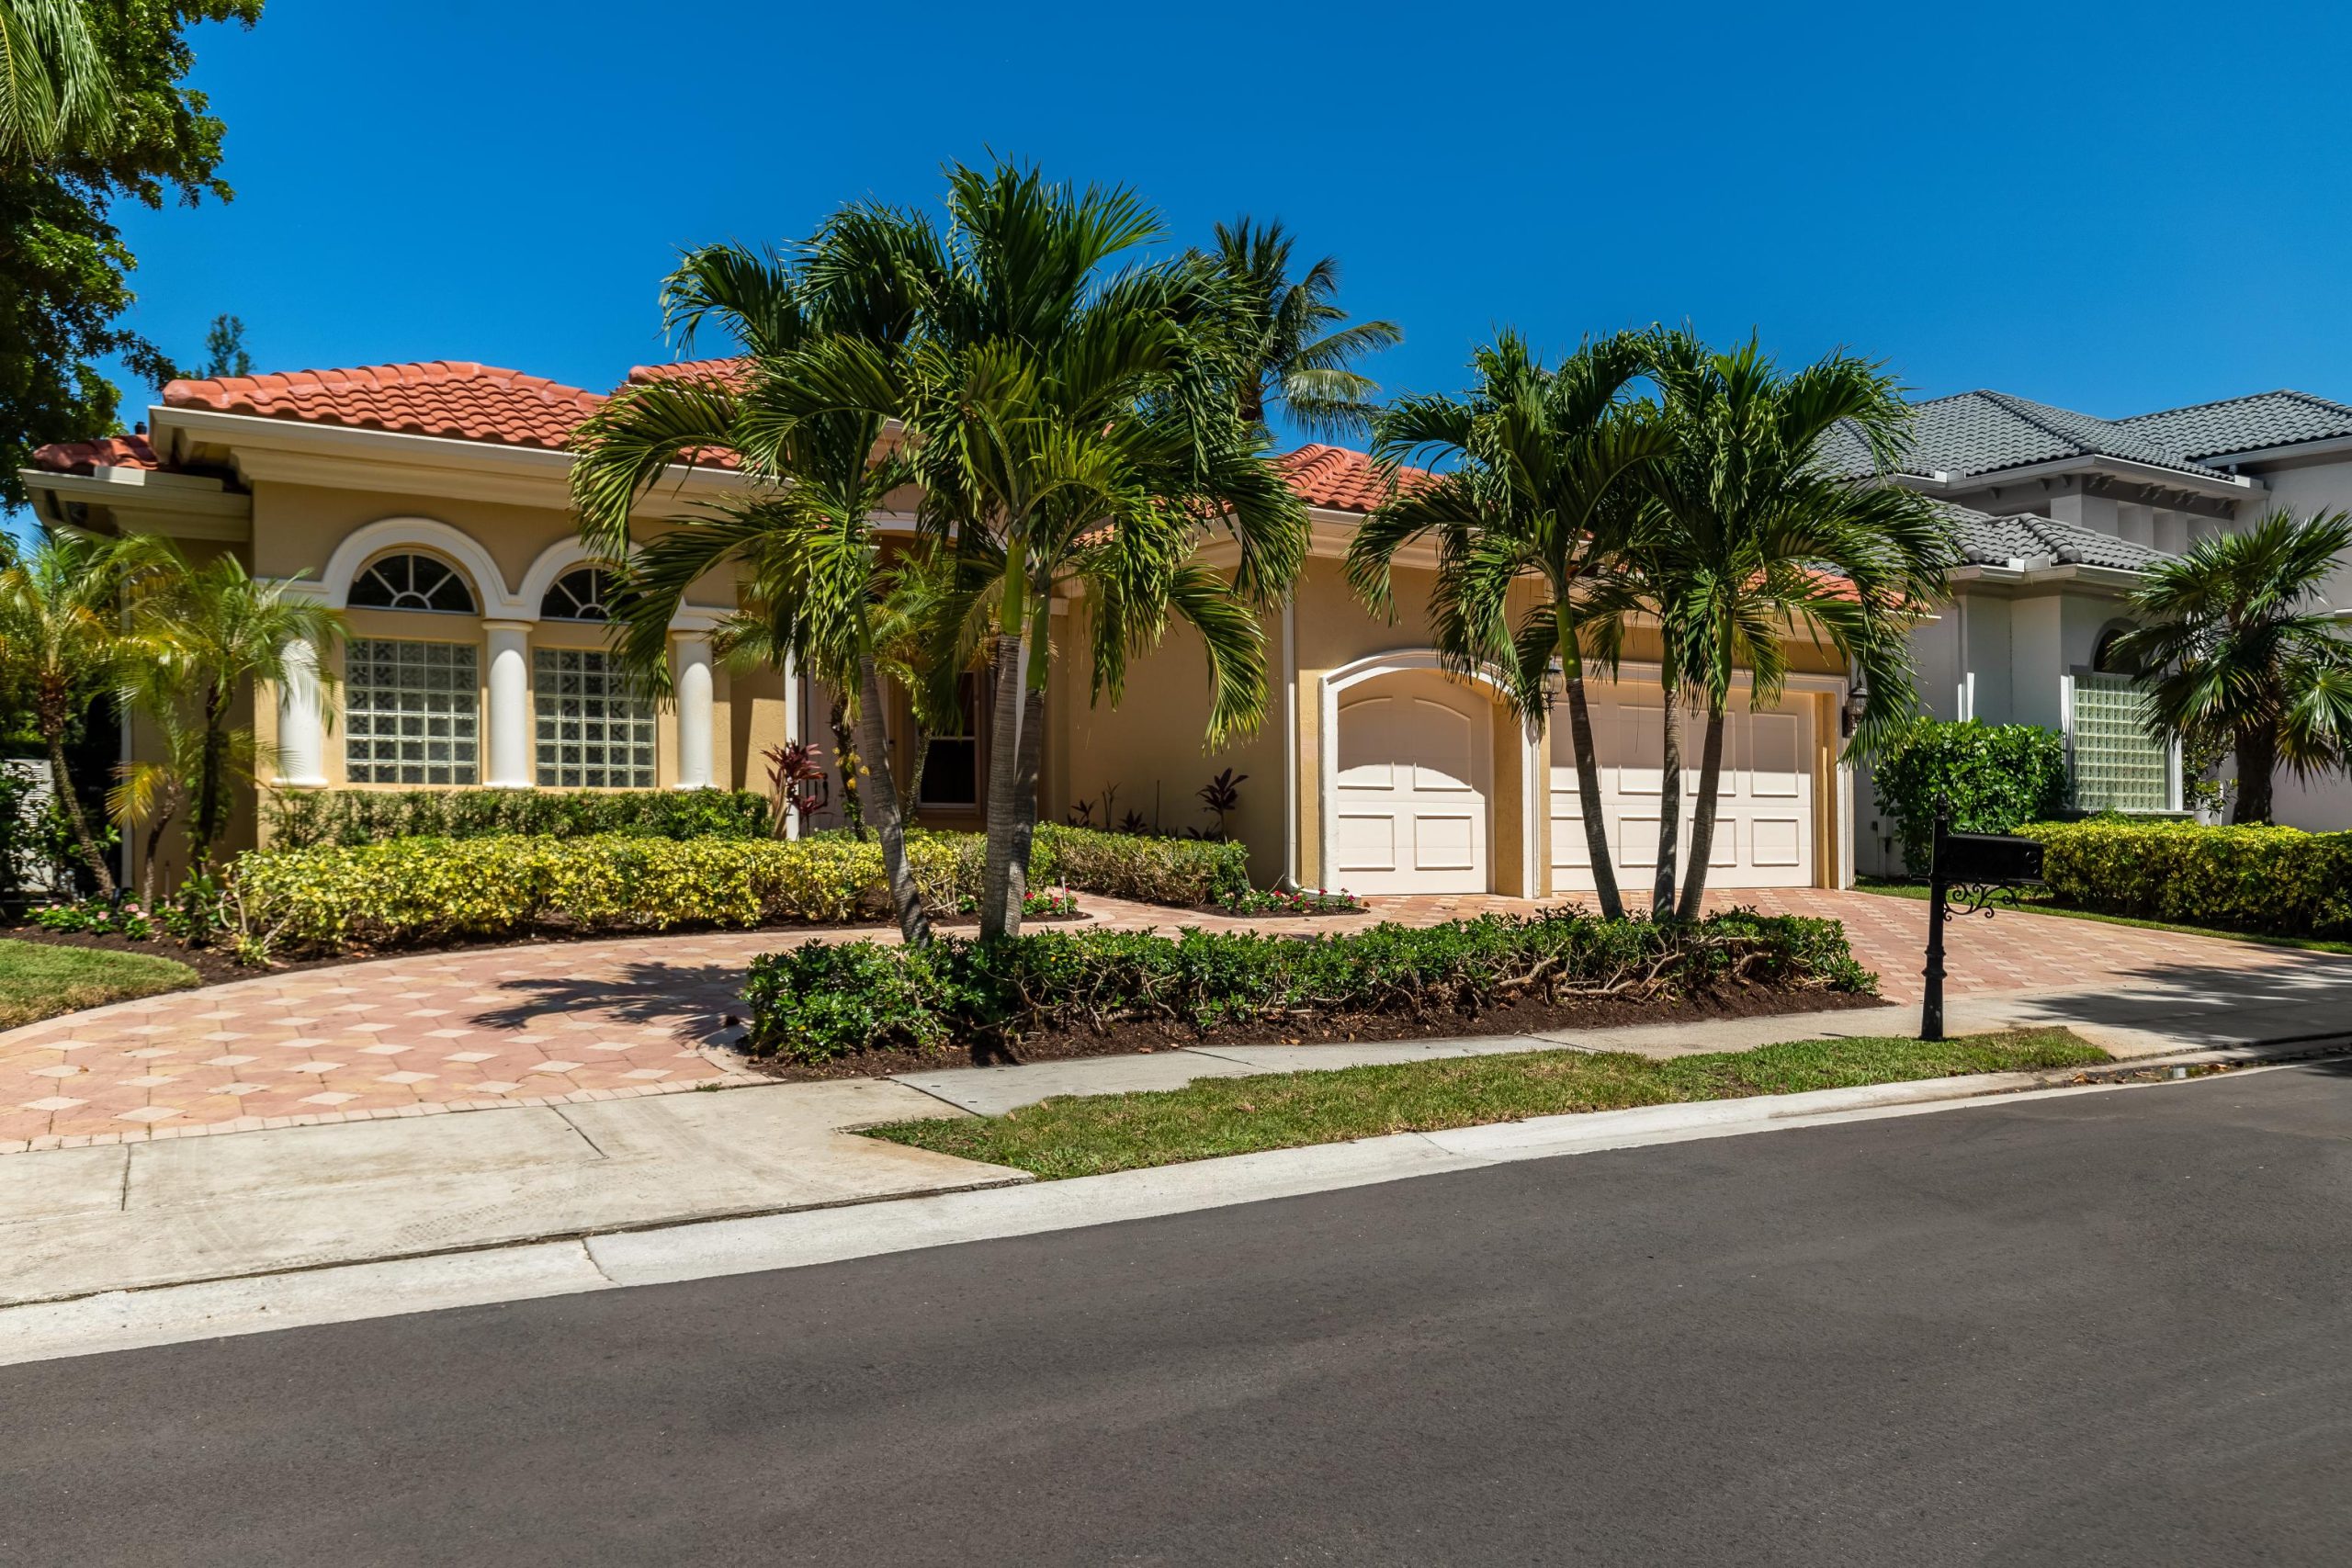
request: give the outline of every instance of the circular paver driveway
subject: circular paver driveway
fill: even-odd
[[[420,954],[282,975],[95,1010],[0,1034],[0,1152],[693,1089],[708,1084],[756,1082],[725,1049],[742,971],[751,957],[815,935],[772,931],[649,937]],[[1951,998],[2016,990],[2128,988],[2196,974],[2352,964],[2288,950],[2009,911],[1996,919],[1955,921],[1949,943]],[[1919,901],[1863,894],[1793,890],[1729,895],[1725,902],[1844,920],[1859,958],[1880,974],[1885,996],[1916,1003],[1927,907]],[[1083,903],[1104,924],[1332,931],[1392,919],[1424,924],[1490,908],[1533,908],[1524,901],[1467,896],[1382,898],[1369,914],[1312,921],[1256,921],[1198,916],[1095,897]]]

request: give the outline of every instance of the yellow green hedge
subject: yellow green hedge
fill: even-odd
[[[711,838],[675,840],[633,836],[421,838],[247,853],[233,870],[249,923],[293,950],[329,952],[458,939],[516,938],[545,928],[619,932],[704,925],[749,927],[775,922],[841,922],[880,916],[888,908],[878,843],[830,834],[797,841]],[[1238,845],[1116,835],[1040,825],[1032,857],[1032,883],[1064,883],[1077,890],[1183,906],[1205,903],[1238,879],[1247,886],[1245,851]],[[944,908],[978,889],[985,844],[978,834],[910,834],[909,857],[927,903]]]
[[[2352,833],[2314,834],[2286,827],[2218,826],[2096,818],[2074,823],[2032,825],[2021,830],[2045,844],[2045,879],[2061,899],[2081,908],[2126,916],[2258,933],[2352,938]]]

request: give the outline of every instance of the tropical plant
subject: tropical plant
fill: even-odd
[[[46,159],[74,140],[86,139],[111,122],[114,107],[106,62],[79,0],[0,0],[0,165]]]
[[[1201,260],[1219,274],[1232,311],[1229,329],[1241,366],[1238,385],[1242,416],[1254,425],[1266,425],[1271,407],[1278,403],[1293,423],[1310,436],[1337,438],[1363,433],[1376,412],[1377,384],[1354,367],[1361,359],[1402,342],[1402,330],[1385,319],[1348,324],[1348,312],[1335,302],[1340,281],[1337,258],[1323,256],[1292,277],[1294,239],[1279,220],[1258,224],[1245,215],[1231,225],[1216,224],[1215,251]]]
[[[176,561],[166,544],[151,535],[113,541],[72,532],[46,536],[0,572],[0,683],[28,692],[34,726],[51,766],[54,802],[101,894],[111,896],[116,886],[74,785],[65,752],[66,738],[90,704],[118,685],[120,673],[157,650],[141,647],[121,624],[125,592]]]
[[[1725,720],[1736,685],[1745,677],[1752,707],[1773,705],[1785,689],[1791,641],[1800,637],[1834,650],[1863,677],[1867,694],[1851,750],[1867,753],[1917,711],[1907,636],[1922,608],[1940,598],[1953,553],[1949,523],[1931,501],[1898,484],[1850,481],[1829,470],[1817,454],[1835,427],[1861,440],[1882,473],[1892,472],[1910,415],[1896,381],[1879,366],[1838,352],[1793,373],[1783,373],[1753,339],[1730,354],[1713,351],[1690,332],[1656,329],[1642,337],[1643,370],[1657,388],[1670,446],[1666,460],[1645,468],[1642,527],[1651,531],[1666,639],[1680,662],[1679,680],[1705,707],[1706,727],[1679,918],[1698,919],[1704,895],[1720,795]]]
[[[2282,765],[2300,781],[2344,768],[2352,757],[2352,645],[2338,629],[2323,595],[2352,545],[2352,513],[2339,512],[2299,519],[2284,510],[2272,513],[2245,531],[2201,539],[2187,555],[2152,568],[2130,601],[2143,623],[2116,640],[2115,658],[2141,672],[2148,731],[2160,739],[2178,738],[2193,752],[2226,741],[2236,760],[2237,795],[2233,821],[2246,825],[2272,820],[2274,774]]]
[[[334,687],[331,653],[343,634],[343,615],[288,581],[254,579],[233,554],[225,553],[193,570],[176,561],[133,606],[130,622],[151,654],[130,671],[126,689],[152,714],[189,706],[199,744],[195,774],[186,782],[192,875],[210,870],[215,848],[228,824],[237,759],[254,755],[251,736],[232,722],[238,696],[263,684],[312,686],[323,696]]]
[[[794,740],[768,748],[763,756],[767,761],[773,806],[775,837],[787,837],[787,827],[797,819],[804,821],[819,802],[818,793],[809,786],[820,784],[824,777],[821,750],[812,741]]]
[[[668,688],[668,626],[693,581],[728,567],[748,574],[747,611],[729,627],[729,645],[777,659],[789,651],[802,671],[854,697],[855,749],[837,745],[845,787],[861,769],[877,787],[860,807],[876,819],[895,916],[906,942],[928,941],[929,922],[910,867],[884,728],[886,710],[873,608],[885,591],[872,515],[910,475],[901,446],[883,444],[919,302],[907,270],[896,265],[899,225],[886,215],[849,208],[788,255],[720,244],[690,253],[663,287],[665,323],[684,350],[705,326],[721,327],[748,356],[662,377],[619,393],[579,429],[571,485],[583,539],[608,560],[628,562],[614,614],[619,655],[654,690]],[[632,544],[630,511],[673,462],[729,454],[755,483],[747,496],[707,507],[639,546]],[[808,382],[808,344],[818,340],[851,345],[887,392],[856,405]]]
[[[1603,818],[1578,623],[1591,576],[1617,542],[1607,535],[1627,516],[1626,490],[1634,475],[1666,451],[1664,433],[1628,403],[1625,391],[1644,364],[1635,340],[1623,335],[1586,344],[1555,369],[1544,367],[1517,333],[1506,332],[1473,358],[1476,386],[1465,396],[1427,395],[1403,398],[1375,420],[1374,456],[1394,473],[1409,462],[1439,464],[1441,471],[1396,486],[1351,541],[1347,579],[1369,606],[1394,615],[1393,565],[1400,550],[1425,536],[1434,542],[1439,561],[1430,605],[1436,644],[1446,668],[1459,673],[1498,671],[1513,705],[1530,724],[1542,727],[1547,716],[1547,678],[1555,660],[1562,669],[1587,841],[1603,917],[1623,915]],[[1540,592],[1513,625],[1511,601],[1530,580]]]
[[[1118,699],[1128,658],[1158,643],[1172,614],[1199,633],[1211,677],[1211,741],[1260,722],[1266,702],[1261,608],[1288,588],[1306,555],[1305,509],[1269,458],[1264,432],[1238,414],[1235,361],[1221,330],[1231,311],[1215,276],[1189,261],[1113,266],[1162,232],[1159,219],[1129,191],[1049,186],[1035,169],[950,169],[945,231],[913,215],[865,209],[855,214],[880,244],[874,266],[920,279],[921,320],[902,365],[854,336],[812,344],[805,357],[813,413],[846,405],[904,420],[923,528],[953,551],[957,610],[939,616],[940,635],[956,647],[977,632],[989,661],[992,711],[985,813],[989,849],[979,918],[984,941],[1019,931],[1051,660],[1048,610],[1057,587],[1084,583],[1092,694]],[[1230,581],[1193,558],[1197,546],[1220,530],[1239,547]]]
[[[1239,785],[1248,781],[1249,775],[1237,773],[1229,767],[1223,770],[1194,794],[1215,818],[1207,836],[1221,840],[1227,837],[1227,818],[1239,806]]]

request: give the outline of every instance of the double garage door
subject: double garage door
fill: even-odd
[[[1709,886],[1724,889],[1812,886],[1815,879],[1814,705],[1798,695],[1771,709],[1753,712],[1739,705],[1727,714],[1717,824],[1710,861]],[[1620,884],[1641,886],[1655,874],[1661,843],[1663,710],[1657,694],[1615,694],[1600,686],[1589,698],[1607,837]],[[1589,889],[1595,886],[1565,705],[1550,726],[1553,885],[1558,890]],[[1704,734],[1703,720],[1686,716],[1682,727],[1681,854],[1688,854]]]

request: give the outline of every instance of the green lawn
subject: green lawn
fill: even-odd
[[[2246,932],[2122,916],[2072,907],[2054,901],[2054,896],[2044,890],[2021,889],[2018,907],[2032,912],[2137,928],[2322,953],[2352,954],[2352,942]],[[1926,883],[1903,879],[1858,877],[1855,888],[1860,891],[1925,901],[1930,893]]]
[[[1795,1092],[1996,1071],[2062,1068],[2106,1062],[2106,1053],[2059,1029],[1983,1034],[1932,1044],[1894,1037],[1803,1041],[1658,1061],[1630,1054],[1563,1051],[1481,1056],[1197,1081],[1181,1089],[1095,1097],[1060,1097],[998,1117],[920,1121],[870,1129],[873,1136],[1057,1179],[1411,1131],[1425,1132],[1562,1113]]]
[[[59,1014],[122,1000],[193,987],[198,983],[198,973],[184,964],[151,955],[0,939],[0,1029],[14,1028]]]

